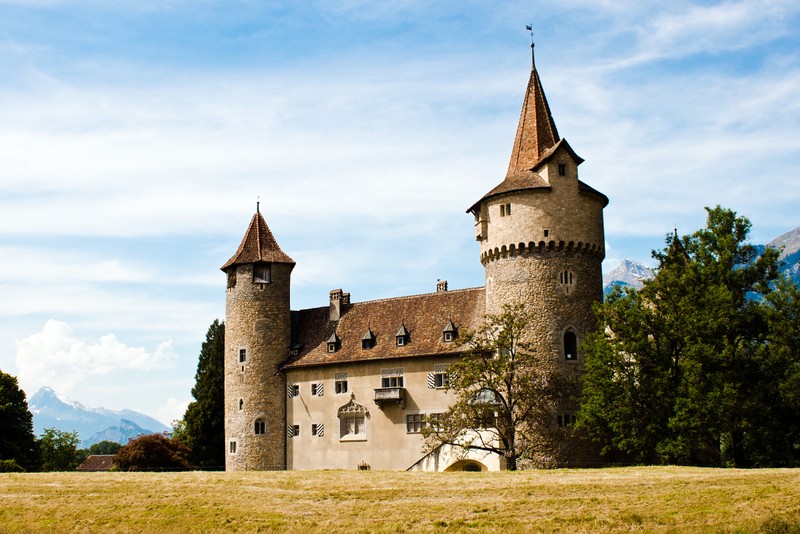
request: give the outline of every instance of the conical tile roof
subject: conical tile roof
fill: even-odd
[[[278,244],[260,212],[259,208],[253,217],[237,251],[220,269],[224,271],[233,265],[255,263],[259,262],[296,264],[293,260],[281,250]]]

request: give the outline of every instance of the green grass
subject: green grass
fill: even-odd
[[[643,467],[589,470],[564,470],[493,473],[419,473],[364,471],[209,473],[68,473],[0,474],[0,532],[268,532],[273,531],[316,532],[737,532],[800,533],[800,469],[732,470],[667,467]]]

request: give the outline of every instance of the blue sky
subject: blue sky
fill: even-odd
[[[625,258],[646,262],[674,226],[686,234],[704,224],[704,206],[721,204],[751,218],[753,242],[765,242],[799,225],[800,123],[800,7],[795,0],[706,2],[692,1],[393,1],[339,0],[299,2],[128,0],[0,0],[0,347],[0,370],[16,375],[29,395],[45,384],[90,406],[137,409],[168,422],[179,416],[190,399],[199,348],[210,322],[224,316],[224,276],[218,269],[236,250],[257,201],[283,249],[295,260],[292,308],[325,306],[329,289],[343,287],[356,301],[434,291],[437,278],[448,279],[451,289],[484,284],[467,208],[505,175],[530,64],[528,23],[534,22],[537,64],[559,132],[584,159],[580,177],[612,199],[605,213],[608,270]]]

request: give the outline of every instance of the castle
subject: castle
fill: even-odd
[[[583,359],[577,348],[583,336],[595,326],[591,305],[602,298],[601,263],[604,257],[603,209],[608,203],[607,197],[578,179],[581,159],[558,133],[533,62],[506,177],[466,211],[474,216],[474,230],[485,272],[485,286],[452,291],[441,281],[434,293],[352,303],[348,292],[333,290],[327,307],[290,311],[290,278],[295,262],[280,248],[258,208],[235,255],[220,268],[227,274],[225,361],[225,412],[226,466],[228,470],[327,469],[452,470],[503,470],[503,458],[487,453],[449,454],[445,448],[425,454],[421,432],[425,416],[444,412],[455,400],[454,392],[447,389],[447,367],[460,357],[459,331],[478,328],[487,313],[498,313],[504,303],[525,302],[534,314],[531,341],[566,367],[579,368]],[[568,420],[572,412],[553,414],[554,422]]]

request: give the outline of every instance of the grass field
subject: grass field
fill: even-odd
[[[235,531],[354,532],[760,532],[800,532],[800,469],[732,470],[667,467],[640,467],[590,470],[564,470],[493,473],[419,473],[364,471],[344,471],[237,473],[201,472],[171,473],[62,473],[0,474],[0,532],[212,532]]]

